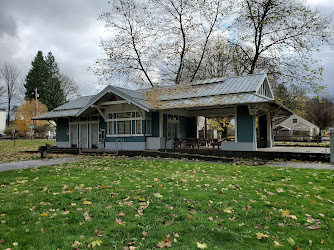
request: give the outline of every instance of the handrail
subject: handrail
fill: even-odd
[[[100,144],[104,144],[105,140],[105,138],[99,138],[97,142],[98,147],[98,149]]]
[[[82,146],[85,142],[86,144],[86,138],[82,138],[77,141],[77,146],[79,150],[79,153],[82,148]]]
[[[117,138],[119,139],[115,140],[115,147],[118,152],[119,148],[119,142],[121,146],[121,151],[122,149],[122,145],[124,141],[124,138]]]

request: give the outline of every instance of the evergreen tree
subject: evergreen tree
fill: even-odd
[[[37,54],[32,63],[32,67],[28,73],[26,77],[26,82],[25,86],[26,90],[25,97],[26,100],[35,99],[35,89],[36,87],[39,95],[39,100],[47,106],[48,110],[52,110],[57,107],[63,104],[65,101],[64,91],[62,90],[58,65],[56,62],[54,57],[50,51],[44,60],[43,53],[39,50]]]
[[[45,62],[47,66],[48,72],[48,76],[46,84],[47,88],[45,89],[45,93],[47,100],[47,105],[49,110],[51,110],[65,103],[65,97],[63,89],[61,87],[61,82],[59,70],[57,62],[56,62],[54,57],[50,51],[45,59]]]
[[[37,55],[36,56],[32,62],[32,67],[29,71],[27,75],[25,80],[26,82],[24,86],[26,90],[25,95],[25,99],[27,100],[34,99],[35,97],[35,90],[37,87],[38,91],[38,92],[42,93],[45,89],[45,85],[47,77],[47,68],[46,64],[44,60],[42,51],[38,51]]]

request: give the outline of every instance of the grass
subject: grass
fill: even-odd
[[[54,146],[56,142],[54,141],[56,140],[15,140],[15,147],[14,145],[14,141],[10,140],[2,140],[4,141],[0,141],[0,163],[16,161],[29,160],[41,158],[39,153],[18,153],[21,151],[34,151],[38,150],[38,147],[46,144],[47,143]],[[50,157],[54,157],[54,155],[49,155]]]
[[[0,195],[1,209],[0,239],[4,240],[0,248],[27,249],[85,249],[92,247],[99,249],[152,249],[170,246],[176,249],[194,249],[205,246],[209,249],[273,249],[275,245],[283,249],[332,249],[334,244],[334,180],[334,170],[327,170],[276,168],[173,161],[131,160],[122,159],[104,158],[42,168],[9,171],[0,173],[1,191]]]

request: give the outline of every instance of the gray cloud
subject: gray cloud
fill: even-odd
[[[17,26],[14,18],[3,11],[5,11],[6,10],[0,7],[0,37],[1,38],[6,34],[11,36],[15,36],[17,31]]]

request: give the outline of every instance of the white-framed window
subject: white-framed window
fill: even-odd
[[[122,112],[108,113],[107,116],[107,121],[106,119],[108,126],[107,135],[112,136],[116,136],[121,135],[119,136],[143,135],[143,130],[142,123],[144,119],[139,111],[126,111],[126,112]]]
[[[177,115],[168,115],[167,118],[167,139],[174,139],[179,137],[179,122],[180,124],[179,116]]]

